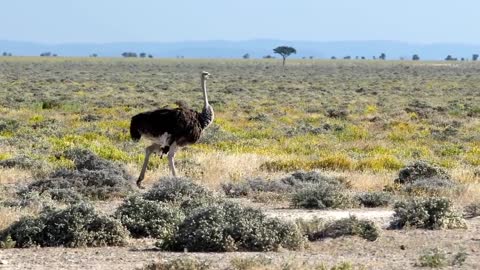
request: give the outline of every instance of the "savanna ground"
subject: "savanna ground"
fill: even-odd
[[[424,160],[442,167],[464,188],[450,197],[458,209],[480,198],[480,64],[469,62],[349,61],[289,60],[284,70],[278,60],[188,60],[126,59],[24,58],[0,58],[0,161],[26,155],[36,166],[0,168],[0,201],[8,199],[21,187],[55,170],[74,167],[73,161],[61,155],[70,148],[87,148],[102,158],[120,163],[133,176],[137,176],[142,163],[145,143],[131,142],[128,129],[130,117],[140,112],[166,106],[174,107],[176,101],[183,100],[193,108],[201,109],[200,71],[207,70],[214,76],[208,81],[209,96],[216,118],[199,143],[181,150],[176,159],[179,173],[213,189],[219,189],[222,183],[239,181],[253,177],[272,179],[297,170],[319,170],[328,174],[345,177],[351,184],[354,191],[379,191],[392,184],[401,168],[416,160]],[[439,248],[452,255],[465,251],[468,255],[463,269],[480,269],[480,220],[470,219],[466,230],[384,230],[375,242],[349,237],[313,242],[303,251],[282,251],[271,253],[199,253],[188,255],[213,261],[219,267],[226,267],[230,258],[264,256],[276,261],[291,263],[318,262],[329,266],[344,262],[368,269],[412,269],[425,249]],[[186,255],[152,250],[153,244],[147,240],[131,240],[127,247],[69,249],[61,248],[0,249],[1,269],[68,269],[107,268],[130,269],[143,266],[148,262]],[[39,209],[0,206],[0,229],[4,229],[22,216],[38,214]],[[286,219],[304,214],[322,217],[322,212],[278,209],[289,205],[265,201],[258,206]],[[153,156],[145,180],[147,189],[162,176],[169,174],[166,161]],[[118,205],[121,200],[114,198],[107,202],[93,202],[99,210],[109,213],[111,205]],[[384,228],[389,218],[381,215],[372,219]],[[392,209],[382,209],[389,214]]]

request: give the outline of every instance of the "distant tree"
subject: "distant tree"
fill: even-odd
[[[2,56],[7,56],[8,55],[7,52],[3,52]]]
[[[44,52],[39,55],[42,57],[48,57],[52,56],[51,52]]]
[[[154,55],[150,54],[149,53],[148,58],[153,58],[153,56]]]
[[[386,60],[386,54],[385,53],[381,53],[381,56],[380,54],[379,59],[384,60]]]
[[[296,51],[297,52],[295,48],[287,46],[280,46],[274,49],[273,50],[275,54],[278,54],[282,56],[283,60],[282,64],[285,65],[286,58],[292,54],[296,54]]]
[[[273,59],[276,58],[270,55],[263,56],[264,59]]]
[[[304,57],[303,55],[302,59],[306,59],[305,55]]]
[[[363,56],[360,58],[363,60],[365,60],[365,57]]]
[[[473,54],[472,56],[472,60],[475,61],[477,61],[479,57],[479,54]]]
[[[359,56],[355,56],[355,59],[358,60],[359,58]]]
[[[91,57],[95,57],[99,56],[95,53],[94,53],[89,56]]]
[[[331,60],[336,60],[336,58],[337,57],[333,56],[332,55]]]
[[[57,57],[59,55],[55,54],[52,54],[53,57]]]
[[[447,61],[457,61],[457,58],[455,58],[450,55],[449,55],[444,59]]]
[[[412,57],[413,62],[414,61],[416,61],[420,60],[420,58],[418,54],[414,54]]]
[[[140,58],[144,58],[148,55],[144,52],[142,52],[139,54]]]
[[[309,56],[309,59],[314,59],[314,56]]]
[[[348,60],[351,59],[351,56],[346,56],[342,59]]]
[[[463,57],[462,56],[461,61],[465,61],[465,58]]]
[[[121,54],[123,55],[121,56],[126,57],[137,57],[137,54],[134,52],[125,52]]]
[[[244,59],[249,59],[250,58],[250,54],[249,53],[245,53],[242,57]]]

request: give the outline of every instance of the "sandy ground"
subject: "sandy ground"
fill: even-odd
[[[91,248],[46,248],[12,249],[0,250],[0,269],[135,269],[140,268],[151,262],[171,259],[175,257],[181,257],[192,256],[210,261],[214,269],[226,269],[230,260],[235,257],[244,257],[265,256],[277,263],[296,261],[310,263],[324,263],[328,265],[344,262],[350,262],[355,265],[362,266],[366,269],[417,269],[414,265],[420,255],[427,250],[433,248],[439,248],[447,252],[447,257],[450,261],[457,252],[467,252],[467,260],[463,266],[448,267],[444,269],[480,269],[480,218],[468,220],[468,230],[448,230],[438,231],[416,230],[382,230],[381,237],[374,242],[370,242],[356,237],[346,237],[335,239],[329,239],[312,243],[303,251],[284,251],[264,253],[246,253],[242,252],[228,253],[178,253],[162,252],[154,249],[154,240],[133,240],[125,247]],[[322,218],[335,219],[355,215],[361,218],[371,219],[380,224],[386,224],[393,213],[389,210],[370,210],[360,209],[344,211],[333,211],[274,209],[266,209],[266,213],[270,216],[276,216],[283,219],[310,218]]]

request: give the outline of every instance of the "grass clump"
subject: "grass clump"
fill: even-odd
[[[480,215],[480,201],[476,202],[474,202],[464,207],[464,217],[467,218],[472,218],[479,217]]]
[[[355,216],[351,216],[348,218],[341,219],[326,224],[322,230],[309,234],[308,237],[310,241],[315,241],[320,239],[329,238],[336,238],[344,236],[359,236],[369,241],[375,241],[379,237],[380,231],[378,227],[371,221],[363,220],[358,220]]]
[[[133,190],[130,181],[130,177],[124,169],[118,165],[110,161],[98,157],[88,150],[80,149],[72,149],[64,152],[64,156],[74,162],[74,169],[60,169],[54,172],[48,177],[35,182],[29,185],[26,190],[21,191],[21,193],[35,192],[44,193],[51,193],[53,189],[55,194],[69,194],[76,192],[86,197],[94,199],[105,200],[114,197],[123,197],[127,195]],[[53,196],[53,198],[58,198],[62,199],[66,196]]]
[[[180,224],[178,232],[172,242],[165,245],[158,245],[162,248],[176,251],[209,252],[242,251],[269,251],[276,250],[281,247],[289,249],[298,249],[303,247],[304,240],[296,225],[288,223],[284,223],[277,219],[271,219],[266,217],[261,211],[250,208],[246,208],[234,203],[227,202],[198,209],[191,215],[186,218],[184,222]]]
[[[441,268],[447,266],[447,260],[445,252],[437,248],[436,248],[429,250],[419,257],[419,260],[416,266],[423,267],[437,268]]]
[[[47,247],[59,246],[70,247],[80,247],[87,246],[92,247],[125,245],[128,233],[118,220],[107,217],[98,215],[95,211],[93,207],[85,203],[81,203],[62,210],[45,209],[38,218],[29,217],[25,217],[15,223],[0,233],[0,240],[5,241],[9,236],[15,243],[15,247],[21,248],[38,246]]]
[[[183,212],[178,208],[166,203],[157,202],[146,200],[139,196],[133,196],[126,200],[116,211],[115,215],[128,230],[132,236],[137,238],[144,237],[152,237],[160,239],[168,239],[172,238],[176,231],[177,227],[184,218]]]
[[[388,206],[392,198],[391,199],[391,194],[387,192],[365,192],[355,195],[355,200],[359,202],[359,204],[365,207],[371,208],[378,207],[384,207]]]
[[[210,264],[206,261],[200,260],[193,258],[188,257],[186,258],[178,258],[167,261],[161,262],[156,262],[149,264],[142,269],[144,270],[206,270],[211,269]]]
[[[390,225],[390,228],[395,229],[401,229],[406,227],[427,229],[445,229],[466,228],[465,220],[457,213],[453,210],[452,202],[447,198],[429,197],[431,198],[415,198],[395,203],[394,208],[394,218]]]

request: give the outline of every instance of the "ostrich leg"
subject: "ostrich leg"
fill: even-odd
[[[143,188],[143,186],[141,184],[142,180],[143,181],[147,167],[150,155],[158,148],[159,148],[159,145],[153,144],[149,146],[146,149],[145,157],[141,172],[140,173],[139,177],[136,183],[139,188]]]
[[[170,146],[168,154],[168,158],[169,166],[173,176],[176,177],[176,171],[174,161],[175,154],[178,149],[178,148],[175,142]]]

